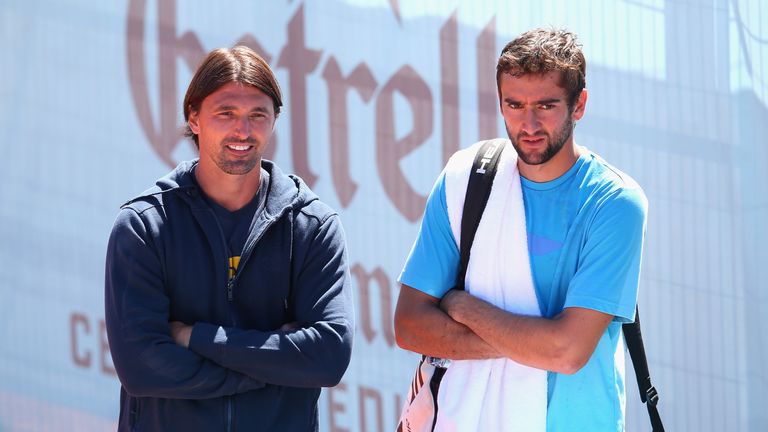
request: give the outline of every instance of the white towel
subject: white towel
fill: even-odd
[[[438,418],[435,430],[441,432],[497,431],[502,432],[546,432],[547,371],[521,365],[508,359],[453,361],[442,381],[438,397]],[[504,146],[490,196],[473,242],[466,278],[466,288],[468,292],[507,311],[534,316],[541,316],[533,284],[528,253],[524,207],[516,153],[508,140],[501,140]],[[458,246],[460,242],[460,227],[466,188],[473,161],[481,142],[458,152],[452,156],[445,168],[445,191],[450,224]]]

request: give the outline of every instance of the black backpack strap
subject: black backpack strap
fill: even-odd
[[[470,251],[477,229],[490,194],[499,159],[505,144],[506,140],[488,140],[482,144],[476,154],[470,174],[466,191],[461,223],[460,246],[460,265],[457,280],[456,288],[464,290],[466,273],[470,256]]]
[[[657,391],[651,382],[650,374],[644,347],[642,337],[640,323],[639,308],[636,306],[636,320],[632,323],[623,324],[622,328],[627,347],[632,361],[636,376],[641,401],[646,404],[652,427],[653,432],[664,432],[664,428],[657,408],[657,404],[659,399]]]

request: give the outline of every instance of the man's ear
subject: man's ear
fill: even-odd
[[[588,98],[588,93],[586,88],[581,91],[581,92],[578,98],[574,107],[573,114],[573,120],[580,120],[583,116],[585,112],[586,103]]]
[[[188,120],[188,125],[190,129],[194,134],[199,135],[199,115],[197,111],[191,111]]]

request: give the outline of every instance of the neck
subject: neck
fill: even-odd
[[[195,176],[199,185],[207,197],[219,205],[230,211],[236,211],[249,204],[258,191],[260,184],[260,179],[261,163],[257,164],[249,173],[241,175],[233,175],[223,172],[217,167],[209,167],[201,161],[195,170]]]
[[[539,183],[547,182],[555,179],[559,177],[569,170],[575,163],[584,151],[571,140],[567,144],[562,147],[558,153],[545,163],[534,165],[527,164],[518,158],[518,168],[521,175],[528,180]]]

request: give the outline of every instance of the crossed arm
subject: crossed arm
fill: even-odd
[[[105,315],[111,355],[120,381],[129,394],[136,396],[194,399],[202,399],[230,395],[257,389],[264,386],[263,382],[223,367],[175,344],[170,335],[168,318],[170,301],[163,287],[163,279],[159,259],[152,249],[150,237],[143,222],[136,212],[130,209],[123,209],[118,217],[111,235],[107,252],[105,286]]]
[[[283,324],[280,328],[270,331],[236,328],[201,322],[193,323],[188,342],[188,349],[221,366],[271,384],[295,387],[332,387],[340,381],[350,361],[354,328],[351,292],[342,230],[337,216],[331,216],[316,229],[311,231],[308,239],[295,242],[301,246],[294,246],[294,261],[297,277],[291,288],[294,294],[292,300],[293,315],[296,322]],[[215,338],[222,329],[226,336],[225,343],[216,343]],[[185,333],[186,326],[170,323]],[[177,342],[186,342],[180,338],[171,331]]]
[[[341,379],[350,358],[352,333],[354,327],[343,234],[336,218],[332,218],[316,232],[295,287],[300,301],[296,317],[303,323],[293,323],[270,332],[230,328],[226,329],[229,341],[224,345],[213,342],[218,326],[210,323],[197,323],[191,327],[178,322],[169,322],[170,300],[163,286],[162,266],[153,250],[152,240],[141,218],[133,210],[125,209],[117,219],[108,248],[105,294],[107,328],[113,361],[121,382],[128,393],[135,396],[200,399],[236,394],[260,388],[267,383],[282,385],[316,387],[333,385]]]
[[[185,348],[189,348],[192,331],[194,327],[179,321],[173,321],[169,323],[171,335],[176,344]],[[295,322],[290,323],[286,323],[277,330],[281,331],[288,331],[297,329],[300,326]]]
[[[432,356],[455,359],[477,359],[505,357],[525,365],[559,373],[573,374],[586,364],[613,316],[585,308],[567,308],[552,319],[519,315],[505,311],[464,291],[451,290],[441,300],[423,293],[406,285],[402,285],[395,315],[395,328],[398,345],[405,349]]]

